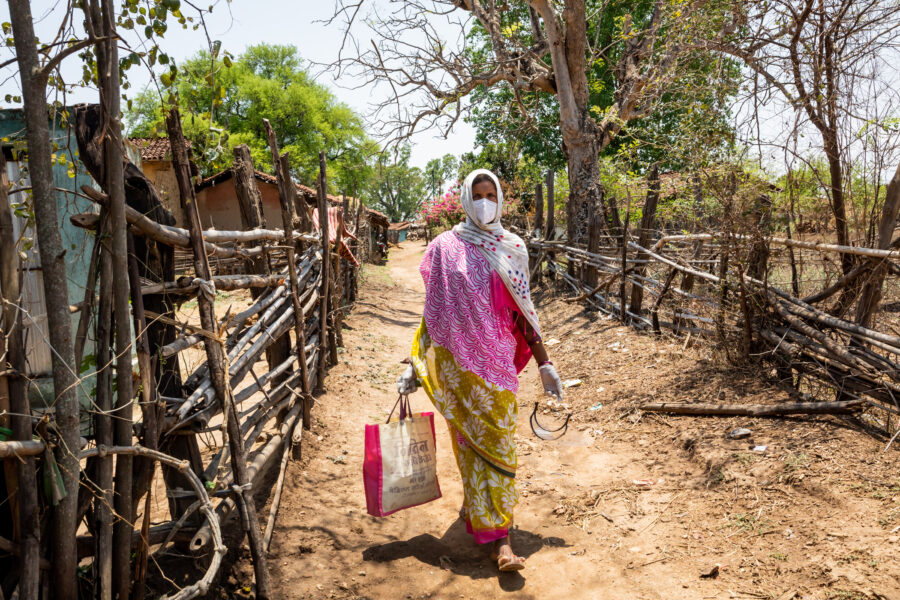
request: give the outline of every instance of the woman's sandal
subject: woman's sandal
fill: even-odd
[[[510,572],[525,570],[525,558],[515,555],[511,558],[494,553],[490,556],[491,560],[496,560],[499,571],[504,572]]]

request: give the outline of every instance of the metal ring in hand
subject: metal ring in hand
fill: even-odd
[[[538,438],[549,441],[556,440],[562,437],[567,431],[568,424],[572,414],[571,412],[566,415],[565,422],[560,426],[554,429],[549,429],[541,425],[538,421],[537,414],[539,403],[535,402],[534,408],[529,420],[532,431]]]

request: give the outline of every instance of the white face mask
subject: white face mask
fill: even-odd
[[[486,225],[492,223],[496,217],[497,207],[497,203],[486,199],[478,199],[473,202],[476,214],[481,223]]]

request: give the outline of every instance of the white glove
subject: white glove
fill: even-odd
[[[416,374],[412,364],[408,364],[406,369],[397,381],[397,389],[399,394],[404,395],[408,395],[414,393],[418,386]]]
[[[539,371],[544,390],[546,395],[555,396],[558,401],[562,401],[563,395],[562,382],[553,365],[548,363],[540,366]]]

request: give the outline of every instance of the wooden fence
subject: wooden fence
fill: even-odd
[[[900,414],[900,336],[854,323],[842,315],[853,314],[847,306],[824,310],[814,305],[840,294],[847,282],[838,269],[842,253],[858,257],[861,268],[871,269],[900,257],[900,252],[773,237],[757,237],[720,233],[674,234],[656,231],[644,236],[602,236],[597,251],[535,236],[528,241],[533,256],[533,280],[553,276],[576,292],[568,301],[584,301],[598,310],[647,331],[705,338],[719,344],[732,358],[765,360],[775,365],[781,382],[793,395],[809,403],[802,412],[816,412],[816,401],[829,400],[830,412],[855,410],[867,406],[883,411],[881,423],[891,432]],[[886,299],[878,318],[883,327],[893,330],[892,300],[897,301],[898,281],[889,279],[885,284]],[[755,252],[763,264],[751,264]],[[670,405],[671,412],[689,412]]]
[[[309,429],[314,391],[321,386],[327,367],[337,363],[343,316],[356,293],[357,268],[341,254],[341,231],[329,232],[326,163],[320,155],[317,233],[303,204],[298,205],[285,154],[279,154],[273,130],[268,129],[281,199],[283,229],[266,229],[247,148],[235,151],[235,184],[246,226],[242,231],[201,230],[179,115],[174,110],[166,119],[187,230],[173,226],[149,180],[127,162],[125,218],[129,228],[129,273],[114,274],[130,280],[130,313],[136,335],[127,341],[126,352],[137,356],[139,385],[133,397],[121,398],[114,404],[112,305],[109,238],[110,193],[85,186],[81,191],[99,206],[99,214],[79,214],[72,222],[97,234],[85,300],[72,310],[79,313],[75,361],[80,363],[87,338],[96,342],[96,393],[90,418],[92,426],[79,455],[82,471],[78,521],[89,527],[77,540],[78,559],[88,567],[84,582],[100,597],[142,597],[147,593],[182,599],[204,595],[214,582],[226,551],[224,540],[232,522],[239,523],[250,542],[258,598],[271,597],[266,555],[273,533],[289,458],[299,454],[303,429]],[[95,180],[103,182],[102,130],[96,106],[77,112],[79,151]],[[38,468],[54,472],[60,440],[45,428],[37,441],[0,441],[0,459],[36,458]],[[177,585],[165,572],[166,565],[177,566],[185,554],[208,557],[195,582]],[[238,314],[224,313],[214,304],[217,291],[249,289],[253,302]],[[203,347],[207,359],[182,378],[178,356],[194,347]],[[152,511],[156,463],[160,465],[168,511]],[[46,516],[56,497],[67,492],[49,475],[51,495],[38,495],[36,508]],[[196,298],[201,324],[185,322],[174,306]],[[10,539],[0,536],[0,551],[19,554],[19,540],[39,532],[16,531]],[[266,496],[264,483],[275,481],[269,515],[257,516],[257,502]],[[253,370],[263,358],[268,365],[262,374]],[[130,418],[132,407],[140,409],[138,418]],[[53,585],[79,585],[74,580]],[[45,541],[41,556],[49,555]]]

